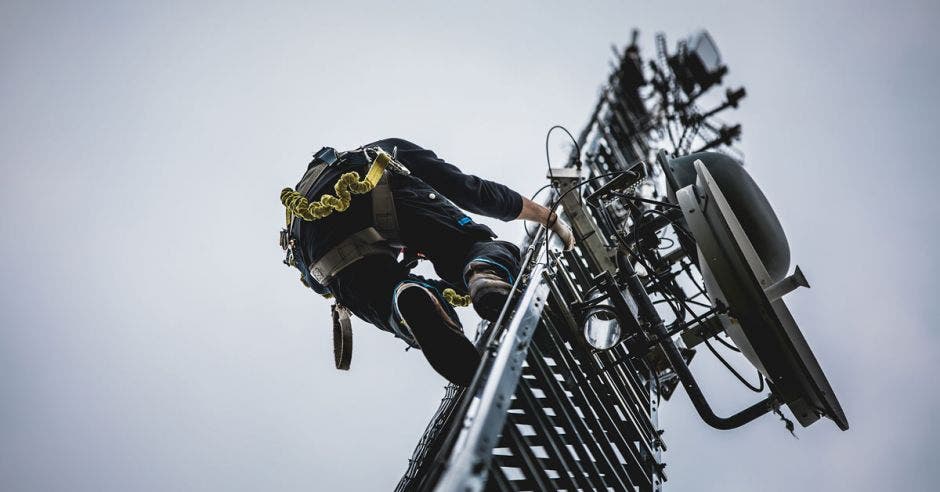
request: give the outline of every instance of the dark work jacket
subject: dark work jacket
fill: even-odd
[[[363,147],[377,146],[390,153],[397,147],[397,160],[411,171],[411,176],[392,174],[390,178],[393,194],[406,193],[414,191],[426,192],[430,187],[462,210],[506,221],[514,220],[522,210],[522,196],[505,185],[461,172],[459,168],[439,158],[434,152],[402,139],[390,138],[368,144]],[[301,248],[308,265],[317,260],[347,237],[373,224],[371,194],[352,196],[350,208],[343,212],[335,212],[324,218],[314,221],[301,221],[297,234]],[[364,177],[370,164],[362,152],[350,151],[342,158],[339,164],[326,170],[306,196],[311,201],[316,200],[325,193],[334,194],[333,185],[344,172],[357,171]],[[483,236],[496,237],[488,227],[463,218],[461,226],[478,229]],[[428,220],[440,220],[448,212],[437,210],[430,203],[427,210]],[[326,292],[323,286],[315,285],[313,289],[320,293]]]

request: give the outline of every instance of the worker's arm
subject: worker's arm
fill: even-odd
[[[554,233],[558,235],[564,245],[566,250],[570,250],[574,245],[574,236],[569,226],[559,219],[556,213],[552,212],[547,208],[527,198],[523,197],[523,202],[522,209],[517,218],[519,220],[524,220],[537,222],[546,226]]]
[[[523,198],[523,204],[522,209],[516,219],[537,222],[544,225],[548,225],[550,219],[552,214],[549,209],[527,198]]]
[[[523,207],[523,197],[517,192],[502,184],[465,173],[455,166],[439,158],[434,152],[402,139],[387,139],[374,143],[390,151],[393,147],[397,147],[397,158],[417,177],[424,181],[459,207],[470,212],[507,221],[517,219]]]
[[[522,196],[517,192],[502,184],[463,173],[460,169],[438,157],[434,152],[402,139],[387,139],[376,143],[387,150],[397,149],[397,157],[414,175],[427,183],[461,208],[470,212],[506,221],[517,220],[529,220],[545,225],[558,235],[567,249],[574,246],[574,238],[570,228],[553,213],[546,208]]]

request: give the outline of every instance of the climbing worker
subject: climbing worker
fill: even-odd
[[[302,282],[319,294],[334,298],[334,346],[337,368],[348,369],[350,353],[349,312],[421,350],[432,367],[451,382],[465,387],[471,381],[481,358],[473,343],[465,337],[453,305],[471,305],[484,320],[496,321],[519,271],[520,251],[514,244],[496,239],[492,229],[471,219],[463,210],[506,221],[527,220],[545,224],[570,248],[574,241],[571,231],[554,213],[501,184],[465,174],[430,151],[403,139],[384,139],[344,153],[325,147],[314,156],[297,187],[282,190],[281,200],[287,210],[287,228],[281,232],[281,245],[287,252],[286,264],[299,268]],[[431,261],[440,279],[428,279],[409,273],[421,257]]]

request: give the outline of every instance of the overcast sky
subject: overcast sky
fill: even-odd
[[[623,46],[633,26],[641,28],[644,54],[653,54],[652,34],[662,29],[674,40],[704,26],[711,31],[731,69],[727,82],[748,87],[748,96],[732,119],[743,123],[748,168],[774,205],[787,231],[794,256],[814,287],[789,296],[790,306],[845,407],[852,428],[843,434],[828,420],[799,431],[795,441],[773,415],[733,432],[705,427],[680,389],[663,410],[669,491],[935,490],[940,402],[934,379],[938,356],[937,166],[938,7],[930,2],[489,2],[364,3],[348,2],[47,2],[6,0],[0,4],[0,269],[0,489],[15,491],[388,490],[396,484],[441,395],[444,382],[414,350],[356,319],[352,371],[333,370],[327,304],[302,288],[295,272],[283,267],[275,236],[284,219],[277,192],[296,182],[311,154],[324,144],[346,149],[389,135],[411,139],[470,171],[530,193],[544,183],[543,137],[553,123],[582,128],[608,70],[611,43]],[[754,398],[704,352],[692,364],[716,408],[727,415]],[[513,241],[520,237],[520,224],[496,224],[496,230]]]

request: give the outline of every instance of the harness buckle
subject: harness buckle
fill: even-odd
[[[295,245],[295,240],[289,237],[286,240],[286,246],[282,246],[285,252],[285,258],[283,263],[289,267],[293,267],[297,265],[294,251]],[[286,231],[282,231],[282,235]]]
[[[321,163],[326,165],[328,167],[336,163],[339,158],[337,151],[331,147],[324,147],[314,154],[313,161],[310,166],[311,167]]]

